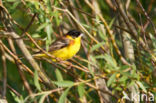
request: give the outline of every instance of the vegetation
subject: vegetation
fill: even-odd
[[[0,57],[1,55],[0,64],[0,103],[6,101],[9,103],[130,103],[140,103],[150,103],[156,101],[156,29],[155,25],[156,21],[156,0],[0,0]],[[34,58],[33,55],[36,51],[40,50],[48,56],[52,56],[48,54],[49,45],[59,37],[65,34],[71,29],[75,29],[84,33],[81,49],[77,55],[67,61],[59,62],[54,62],[46,58]],[[43,49],[45,46],[46,50]]]

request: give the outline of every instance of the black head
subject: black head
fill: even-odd
[[[73,37],[74,38],[79,37],[82,33],[79,31],[75,30],[71,30],[65,35],[69,35]]]

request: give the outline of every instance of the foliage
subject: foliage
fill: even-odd
[[[1,12],[7,13],[6,11],[2,11],[5,7],[10,18],[6,22],[12,22],[11,28],[12,28],[14,32],[20,36],[20,38],[16,38],[5,35],[5,32],[11,33],[7,28],[6,24],[2,22],[7,18],[1,18],[0,25],[0,45],[1,57],[5,57],[6,61],[2,58],[0,62],[1,67],[0,72],[0,90],[4,91],[3,85],[4,83],[4,79],[7,78],[7,85],[6,100],[10,103],[26,103],[30,102],[41,103],[66,103],[70,101],[72,103],[76,102],[89,103],[102,103],[108,95],[109,102],[115,103],[119,102],[126,103],[130,100],[122,99],[123,96],[131,94],[133,91],[141,94],[146,93],[150,98],[151,94],[156,98],[156,52],[156,29],[154,25],[156,23],[155,12],[156,1],[152,0],[147,1],[143,0],[139,1],[138,0],[130,1],[118,0],[114,3],[108,0],[52,0],[2,0],[3,4],[1,7]],[[75,29],[79,30],[85,34],[82,43],[81,49],[77,55],[65,62],[52,62],[51,60],[43,58],[34,58],[41,70],[40,72],[32,66],[21,50],[16,41],[22,39],[27,48],[32,55],[39,49],[36,44],[43,48],[44,46],[47,52],[51,43],[71,29]],[[16,54],[11,48],[9,42],[9,38],[13,40],[13,45],[15,46]],[[42,71],[50,81],[48,83],[39,75]],[[13,55],[17,56],[17,58],[21,60],[21,64],[26,65],[21,69],[17,66],[21,65]],[[3,46],[4,44],[13,54],[9,53]],[[7,69],[7,77],[4,76],[5,65]],[[122,8],[118,7],[120,3],[124,7]],[[126,17],[122,13],[122,9],[125,13]],[[138,89],[135,90],[131,89],[134,87]],[[104,82],[97,82],[102,80]],[[102,84],[106,81],[105,85]],[[30,34],[30,37],[26,34]],[[29,70],[25,68],[25,67],[29,68]],[[101,96],[105,94],[105,97]]]

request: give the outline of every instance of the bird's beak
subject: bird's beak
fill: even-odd
[[[85,34],[81,33],[80,36],[81,37]]]

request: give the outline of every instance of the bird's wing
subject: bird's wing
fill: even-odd
[[[66,38],[61,38],[57,40],[49,46],[49,52],[57,50],[65,47],[69,45],[70,43],[70,39]]]

